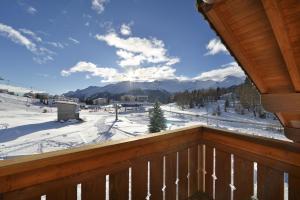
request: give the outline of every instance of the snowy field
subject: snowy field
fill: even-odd
[[[6,94],[0,94],[0,159],[7,159],[15,156],[36,154],[79,146],[87,144],[98,143],[104,142],[110,140],[118,140],[143,134],[147,134],[149,120],[147,112],[143,112],[119,113],[119,121],[115,121],[114,112],[101,110],[96,112],[85,110],[80,111],[80,117],[84,121],[70,121],[62,123],[56,121],[57,117],[56,108],[47,107],[24,97],[20,97]],[[249,134],[263,135],[263,136],[281,139],[285,139],[282,133],[276,130],[279,125],[278,121],[270,119],[262,120],[246,115],[239,115],[230,110],[226,113],[223,112],[219,118],[210,114],[211,110],[197,109],[181,110],[174,104],[161,106],[165,113],[168,129],[174,129],[185,126],[196,125],[208,125],[214,127],[220,127]]]

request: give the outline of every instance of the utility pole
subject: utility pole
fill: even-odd
[[[118,121],[118,106],[119,105],[115,104],[115,121]]]

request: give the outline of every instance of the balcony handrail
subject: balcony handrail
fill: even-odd
[[[133,166],[145,165],[148,161],[155,163],[162,162],[164,157],[175,165],[179,163],[178,167],[186,173],[177,178],[182,185],[178,188],[189,187],[183,193],[187,191],[192,195],[197,184],[197,191],[204,192],[212,195],[212,182],[217,172],[217,178],[216,190],[229,187],[228,177],[222,177],[220,170],[229,176],[230,172],[230,155],[236,156],[238,169],[252,175],[253,162],[257,162],[260,168],[266,171],[258,171],[264,175],[259,180],[264,180],[270,176],[265,173],[274,173],[278,181],[285,171],[292,181],[290,192],[296,191],[300,186],[297,181],[300,181],[300,144],[239,133],[201,126],[195,126],[186,128],[145,135],[123,140],[91,145],[65,150],[0,161],[0,200],[2,193],[6,195],[4,199],[19,199],[23,196],[37,196],[70,185],[75,185],[82,182],[88,182],[95,177],[104,176],[108,174],[115,174],[128,169]],[[158,168],[152,172],[161,175],[163,170]],[[168,171],[176,170],[176,166],[169,165]],[[238,165],[238,161],[245,163],[242,167]],[[264,189],[259,182],[260,191]],[[263,199],[269,199],[269,197],[259,196]],[[215,163],[216,171],[214,171],[213,163]],[[237,192],[237,199],[241,198]],[[175,172],[172,177],[178,176]],[[189,184],[184,180],[188,178]],[[248,194],[244,191],[242,195]],[[274,184],[276,181],[270,182]]]
[[[96,144],[88,145],[71,149],[62,150],[35,155],[16,158],[9,160],[0,161],[0,193],[7,192],[37,184],[62,178],[78,174],[87,171],[105,167],[117,163],[126,162],[133,159],[153,154],[166,153],[173,150],[179,150],[197,142],[200,136],[202,126],[191,126],[191,127],[139,136],[132,138],[115,141],[111,141],[101,144]],[[40,176],[36,177],[37,171]]]

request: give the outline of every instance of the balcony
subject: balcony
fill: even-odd
[[[273,140],[204,127],[198,126],[143,136],[121,141],[117,141],[60,151],[19,158],[15,160],[0,161],[0,200],[36,200],[40,199],[55,200],[67,200],[132,199],[215,199],[219,200],[230,199],[244,200],[256,197],[261,200],[275,200],[284,199],[284,195],[291,199],[300,199],[300,144]]]

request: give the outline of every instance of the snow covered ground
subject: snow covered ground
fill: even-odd
[[[35,154],[89,144],[95,143],[99,143],[110,140],[117,140],[143,134],[147,134],[149,120],[147,112],[143,112],[119,113],[119,121],[115,121],[114,112],[101,110],[96,112],[85,110],[80,111],[80,116],[84,121],[71,121],[62,123],[56,121],[57,117],[56,108],[46,107],[31,99],[5,94],[0,94],[0,159],[7,159],[15,156]],[[281,139],[285,139],[282,133],[277,131],[274,127],[278,127],[279,122],[269,119],[263,120],[254,118],[246,115],[242,116],[230,111],[226,113],[223,112],[221,116],[217,117],[210,115],[203,109],[191,109],[183,111],[174,104],[161,106],[165,111],[168,129],[175,129],[180,127],[194,125],[198,124],[221,127],[250,134],[254,134]]]

